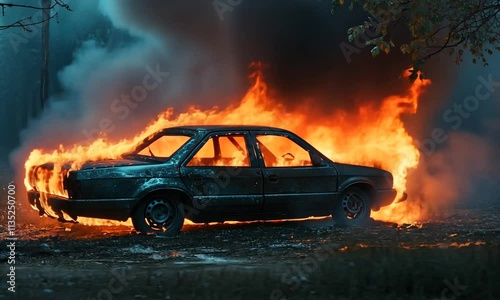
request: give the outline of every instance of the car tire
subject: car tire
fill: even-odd
[[[184,208],[182,203],[176,199],[162,194],[154,194],[142,200],[133,211],[132,218],[132,222],[136,230],[142,233],[154,233],[165,236],[174,236],[178,234],[183,226],[184,220]]]
[[[367,224],[371,214],[370,203],[372,202],[368,193],[360,188],[352,187],[343,192],[338,199],[334,207],[332,215],[335,224],[343,226],[354,226]]]

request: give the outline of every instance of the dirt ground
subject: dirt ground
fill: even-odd
[[[7,276],[3,277],[0,298],[7,299],[289,299],[500,299],[499,283],[500,239],[500,206],[483,209],[465,209],[449,211],[434,220],[421,224],[398,225],[373,221],[369,227],[343,228],[332,225],[331,219],[279,222],[258,222],[243,224],[186,225],[179,236],[171,238],[149,235],[139,235],[132,228],[121,226],[92,227],[42,218],[18,223],[16,228],[15,259],[15,293],[8,291]],[[3,273],[8,272],[9,253],[5,245],[0,256],[4,266]],[[7,241],[6,220],[2,219],[2,240]]]

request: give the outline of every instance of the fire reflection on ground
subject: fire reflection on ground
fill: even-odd
[[[341,248],[347,246],[346,250],[356,248],[379,247],[398,247],[409,249],[424,247],[429,248],[460,247],[480,245],[487,243],[500,243],[500,208],[491,208],[487,210],[453,210],[436,217],[436,220],[425,223],[405,224],[399,224],[372,220],[370,225],[363,227],[340,227],[333,225],[332,218],[320,218],[303,220],[264,222],[246,222],[199,224],[186,224],[178,237],[170,238],[164,238],[160,236],[138,234],[134,229],[128,226],[89,226],[73,223],[60,223],[55,220],[44,218],[40,219],[40,223],[19,224],[17,231],[19,240],[32,241],[67,241],[71,243],[84,243],[89,240],[98,240],[108,243],[126,244],[132,241],[154,245],[155,241],[168,241],[171,250],[183,249],[183,245],[206,245],[223,240],[227,240],[227,247],[231,248],[233,244],[255,241],[257,247],[265,248],[273,244],[282,244],[284,248],[299,244],[304,246],[327,243],[336,243]]]

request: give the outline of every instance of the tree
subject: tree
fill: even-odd
[[[351,11],[355,5],[361,5],[364,11],[369,14],[368,20],[349,29],[347,33],[349,41],[362,37],[366,39],[366,44],[373,46],[371,50],[372,56],[376,56],[381,52],[388,54],[394,48],[398,47],[402,53],[411,56],[413,67],[411,71],[410,80],[415,80],[422,69],[424,63],[439,53],[446,52],[455,58],[456,63],[460,64],[463,60],[464,51],[468,50],[471,54],[473,63],[480,61],[484,66],[488,65],[486,54],[492,55],[494,49],[500,50],[500,0],[393,0],[389,1],[379,0],[351,0],[349,7]],[[408,30],[409,37],[396,42],[395,31],[402,27]],[[344,0],[332,0],[332,14],[341,6],[346,4]],[[368,29],[372,33],[368,39],[365,33]]]
[[[61,0],[39,0],[40,5],[25,4],[27,0],[8,1],[0,1],[0,5],[2,17],[6,17],[6,12],[14,14],[9,16],[11,20],[17,20],[9,23],[4,21],[4,25],[0,25],[0,31],[5,30],[14,30],[17,28],[23,30],[21,35],[10,31],[7,35],[15,53],[19,50],[19,45],[28,43],[27,35],[28,33],[33,37],[38,35],[39,29],[39,24],[41,28],[41,51],[36,50],[32,53],[36,55],[41,53],[41,57],[40,92],[39,97],[34,98],[26,97],[22,104],[24,111],[17,114],[19,122],[15,123],[21,128],[25,126],[31,117],[36,117],[43,109],[47,103],[49,92],[49,65],[48,61],[49,55],[49,26],[50,20],[54,18],[58,19],[58,9],[60,8],[71,11],[71,8]],[[22,13],[31,14],[30,16],[20,17]]]
[[[39,6],[19,4],[0,2],[1,12],[2,10],[2,16],[6,16],[5,15],[6,8],[15,8],[32,10],[49,11],[49,12],[53,9],[59,7],[63,8],[69,11],[72,11],[69,5],[63,2],[63,0],[54,0],[53,4],[52,1],[49,6]],[[30,26],[41,24],[58,17],[58,12],[51,14],[44,14],[44,18],[40,20],[33,20],[32,16],[25,17],[6,25],[0,25],[0,30],[5,30],[11,28],[21,28],[26,31],[31,31]]]
[[[42,24],[41,41],[41,50],[42,58],[41,73],[40,96],[40,105],[42,110],[44,109],[48,101],[49,93],[49,31],[49,27],[50,23],[51,22],[47,21]],[[42,20],[50,20],[50,8],[52,4],[51,0],[41,0],[42,14]]]

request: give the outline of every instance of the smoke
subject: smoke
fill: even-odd
[[[146,4],[136,1],[109,1],[78,3],[70,2],[75,12],[60,20],[64,27],[53,27],[51,48],[60,56],[51,60],[53,65],[61,67],[53,84],[49,106],[39,118],[31,122],[26,130],[21,134],[22,146],[16,153],[17,166],[33,148],[56,148],[61,144],[69,145],[92,140],[102,132],[111,140],[119,140],[139,131],[159,113],[171,106],[181,110],[192,104],[204,106],[225,105],[232,99],[240,97],[247,89],[248,64],[259,59],[268,63],[267,78],[285,104],[292,105],[306,97],[313,98],[319,111],[322,106],[353,108],[361,94],[371,94],[363,102],[381,99],[400,85],[394,84],[402,67],[401,60],[391,58],[393,72],[382,82],[373,80],[378,66],[384,64],[384,58],[378,61],[368,57],[374,71],[359,68],[359,63],[367,63],[362,54],[349,65],[339,46],[349,25],[342,19],[333,18],[329,13],[329,3],[293,1],[285,5],[278,1],[246,1],[226,12],[222,21],[219,12],[210,1],[197,0],[193,2],[173,1],[151,1]],[[152,76],[151,69],[168,75],[152,89],[145,89],[145,76]],[[71,44],[67,42],[72,29],[81,37]],[[72,51],[71,59],[65,59],[61,49]],[[141,100],[133,101],[134,92]],[[82,33],[81,27],[93,32]],[[66,66],[61,66],[63,61],[70,61]]]
[[[500,187],[497,182],[500,175],[500,158],[498,154],[500,147],[500,121],[499,117],[500,107],[500,58],[497,54],[489,58],[490,67],[476,66],[467,61],[459,68],[449,68],[457,74],[450,92],[443,94],[445,101],[438,101],[434,99],[434,103],[423,102],[424,105],[433,106],[433,110],[425,109],[421,119],[428,121],[420,123],[421,131],[417,136],[421,155],[419,167],[409,177],[409,192],[411,201],[421,201],[423,206],[432,214],[440,214],[444,209],[456,206],[463,207],[485,207],[500,204]],[[437,97],[435,93],[427,93],[427,96]]]
[[[483,207],[498,204],[500,188],[497,183],[497,179],[500,174],[500,160],[497,154],[499,145],[493,141],[473,134],[461,132],[454,132],[449,135],[447,145],[429,157],[422,157],[418,168],[410,175],[408,192],[410,196],[408,201],[418,201],[428,216],[442,215],[445,210],[454,207]]]
[[[346,56],[340,44],[347,43],[347,31],[349,27],[366,20],[366,16],[359,10],[350,13],[347,8],[334,16],[330,13],[331,3],[327,1],[312,1],[292,0],[285,3],[281,1],[220,1],[224,3],[238,3],[222,11],[213,5],[216,1],[195,0],[188,3],[178,1],[150,1],[147,6],[140,2],[127,0],[118,2],[104,2],[111,12],[110,16],[116,26],[127,29],[136,34],[153,34],[169,45],[185,45],[184,49],[200,48],[204,51],[195,55],[204,57],[211,62],[210,68],[215,67],[230,66],[244,88],[249,62],[260,61],[267,63],[269,67],[265,70],[266,80],[275,91],[278,98],[283,99],[288,106],[300,104],[306,98],[313,99],[318,107],[354,109],[359,102],[378,102],[386,96],[403,91],[404,86],[398,76],[411,62],[397,51],[391,57],[382,55],[376,59],[372,58],[370,52],[357,49],[355,53]],[[219,83],[224,80],[224,89],[229,89],[232,83],[226,81],[229,76],[222,77],[220,72],[215,74]],[[350,43],[350,47],[357,48],[359,44]],[[207,93],[202,93],[201,98],[207,98]],[[215,103],[220,104],[221,98]]]
[[[129,137],[144,128],[159,113],[171,106],[182,112],[188,105],[213,106],[225,106],[233,99],[240,99],[247,88],[248,64],[254,61],[263,61],[269,66],[265,71],[266,79],[276,95],[291,110],[306,100],[313,105],[307,108],[313,113],[330,112],[340,108],[349,111],[355,110],[360,103],[370,102],[377,103],[388,95],[400,93],[409,86],[397,75],[411,63],[396,51],[393,55],[372,58],[368,49],[360,49],[348,59],[340,46],[342,42],[347,42],[346,32],[348,28],[366,19],[360,11],[341,11],[334,16],[330,15],[330,2],[293,0],[285,2],[277,0],[244,1],[225,10],[221,19],[221,11],[214,7],[213,1],[198,0],[186,1],[160,1],[108,0],[99,2],[90,1],[80,4],[70,2],[76,12],[59,21],[65,26],[57,27],[52,33],[52,49],[62,58],[51,61],[58,72],[49,106],[39,118],[32,121],[21,135],[22,145],[12,156],[13,164],[21,167],[32,148],[56,149],[61,144],[86,143],[103,132],[113,141]],[[458,134],[471,129],[465,126],[449,136],[448,142],[440,146],[432,156],[423,157],[421,165],[412,175],[412,190],[430,204],[436,198],[438,203],[451,203],[453,199],[475,195],[478,175],[485,174],[498,174],[498,170],[488,168],[488,161],[494,161],[494,146],[490,133],[498,134],[498,121],[494,116],[488,126],[497,130],[486,133]],[[439,114],[447,98],[456,99],[451,93],[457,75],[448,68],[450,62],[443,60],[434,62],[428,67],[434,82],[420,108],[421,113],[406,120],[412,135],[423,140],[440,121],[431,117]],[[81,39],[68,43],[67,38],[76,32]],[[479,163],[472,150],[482,154]],[[466,74],[460,80],[464,81],[470,77]]]
[[[141,130],[161,112],[171,106],[183,111],[189,105],[223,102],[244,88],[246,77],[237,77],[232,68],[231,53],[223,44],[225,38],[224,34],[216,31],[213,36],[217,41],[199,43],[194,36],[189,36],[189,28],[178,28],[177,25],[190,23],[179,19],[167,25],[173,30],[168,32],[144,29],[140,20],[126,15],[131,6],[119,1],[87,1],[83,4],[76,1],[69,1],[74,13],[61,15],[59,22],[65,26],[51,25],[51,96],[48,106],[38,118],[31,120],[27,128],[21,132],[21,146],[11,153],[10,160],[17,171],[16,182],[23,182],[23,165],[30,152],[35,148],[58,149],[60,145],[87,144],[104,133],[110,141],[117,141],[135,134]],[[190,6],[184,3],[178,2],[169,6],[170,18],[191,11]],[[22,81],[24,85],[38,87],[35,75]],[[23,45],[18,49],[23,57],[30,50]],[[31,65],[25,59],[19,69],[28,69]],[[199,30],[207,25],[200,22],[195,27]],[[164,12],[157,11],[157,17],[163,18]],[[23,92],[23,86],[19,85],[15,90]],[[220,22],[215,19],[214,31]],[[23,100],[30,101],[25,92]],[[196,32],[197,36],[207,37]]]
[[[230,54],[221,47],[216,52],[210,44],[197,44],[195,40],[152,30],[141,30],[141,23],[130,18],[123,11],[127,6],[118,1],[103,1],[99,7],[101,12],[111,21],[112,25],[103,23],[102,17],[95,22],[102,26],[94,32],[88,34],[89,38],[83,41],[73,53],[71,63],[60,70],[57,75],[59,88],[61,92],[51,97],[49,106],[40,117],[29,124],[28,129],[21,133],[22,147],[12,156],[18,167],[33,148],[55,149],[61,144],[67,145],[88,143],[103,133],[112,141],[129,137],[142,129],[161,112],[170,106],[183,109],[192,104],[216,103],[216,99],[225,99],[239,87],[238,78],[231,69],[230,59],[227,64],[218,64],[217,60],[224,56],[230,58]],[[93,15],[98,11],[97,2],[92,5],[81,6],[74,12],[79,15]],[[173,16],[186,9],[188,5],[180,4],[169,7]],[[55,31],[57,41],[57,35],[66,36],[67,32]],[[75,18],[75,22],[93,22]],[[71,28],[72,20],[68,20],[66,25]],[[57,42],[50,45],[57,48]],[[121,22],[124,17],[128,22]],[[202,23],[197,28],[205,27]]]

